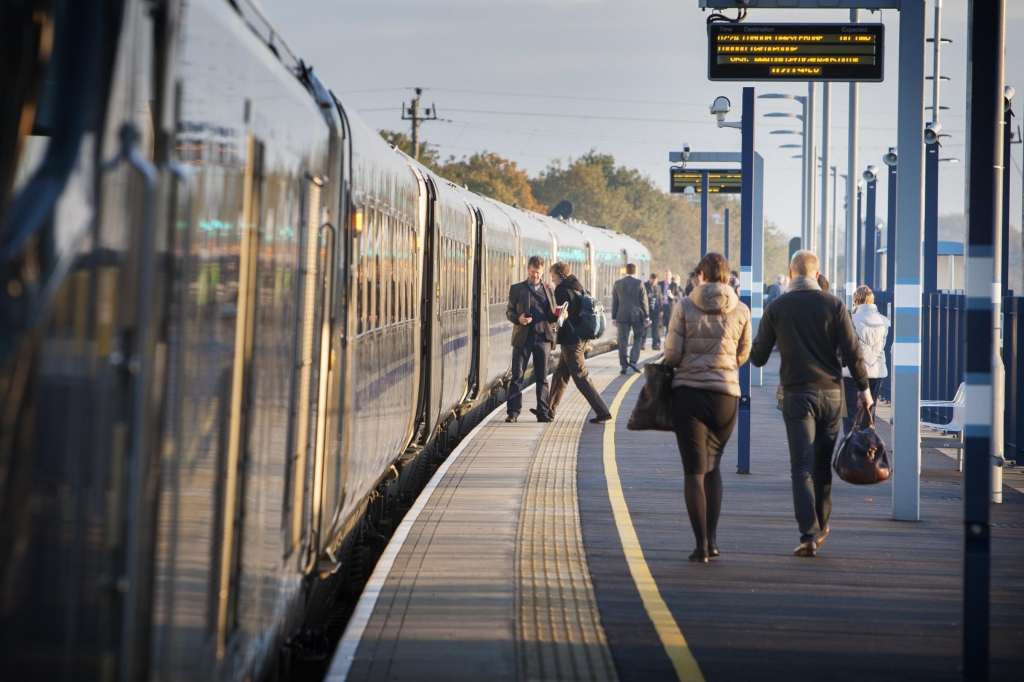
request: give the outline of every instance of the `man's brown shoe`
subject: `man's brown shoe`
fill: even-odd
[[[793,550],[794,555],[804,557],[815,557],[817,547],[815,541],[807,541],[802,543]]]
[[[821,547],[825,539],[829,535],[830,531],[828,524],[824,529],[816,538],[815,543],[817,548]]]

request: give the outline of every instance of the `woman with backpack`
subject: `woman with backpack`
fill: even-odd
[[[581,310],[581,295],[586,292],[578,279],[572,275],[568,263],[556,262],[550,268],[553,283],[556,285],[555,298],[560,310],[567,305],[568,314],[558,333],[557,342],[560,347],[560,355],[552,377],[549,398],[550,416],[554,419],[557,407],[563,395],[571,375],[575,384],[594,410],[597,416],[589,421],[596,424],[612,419],[609,408],[589,377],[585,359],[584,342],[574,330],[582,325]]]
[[[696,269],[698,285],[674,307],[665,344],[664,365],[675,369],[673,378],[672,419],[684,470],[684,499],[697,545],[688,560],[706,564],[709,557],[719,557],[716,533],[722,502],[723,486],[719,463],[737,420],[740,389],[738,368],[747,361],[751,347],[751,311],[741,302],[729,282],[729,264],[722,254],[709,253],[701,260]]]

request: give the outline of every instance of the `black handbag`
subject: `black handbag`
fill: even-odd
[[[674,431],[671,412],[672,400],[672,382],[674,370],[662,363],[649,363],[644,366],[645,383],[627,424],[627,429],[635,431],[649,430],[664,431]]]
[[[841,479],[848,483],[859,485],[875,484],[887,480],[891,474],[891,468],[885,444],[875,429],[871,413],[860,407],[852,429],[844,438],[833,462],[833,467]]]

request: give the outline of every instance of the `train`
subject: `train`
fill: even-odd
[[[330,630],[345,621],[338,600],[366,581],[380,547],[447,451],[506,396],[512,360],[506,295],[532,255],[568,262],[588,290],[610,308],[613,283],[631,261],[642,278],[650,272],[650,251],[627,235],[502,204],[451,183],[391,146],[354,114],[291,49],[255,4],[244,0],[37,0],[0,6],[0,84],[0,410],[0,656],[5,680],[286,680],[298,662],[323,658]],[[595,340],[594,353],[610,349],[612,338]]]

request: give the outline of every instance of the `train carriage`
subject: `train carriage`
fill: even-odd
[[[512,360],[505,306],[510,285],[525,278],[529,256],[566,260],[594,294],[604,298],[624,258],[649,271],[649,253],[629,237],[508,207],[455,186],[390,147],[327,90],[248,0],[150,4],[129,0],[113,13],[102,0],[56,3],[52,83],[38,107],[31,87],[14,87],[4,122],[32,113],[33,127],[0,127],[0,145],[18,151],[0,172],[0,249],[6,292],[0,299],[0,404],[8,418],[0,445],[0,549],[0,654],[11,677],[99,679],[115,671],[123,679],[264,679],[285,675],[289,660],[317,655],[336,595],[365,579],[374,552],[458,435],[503,394]],[[0,18],[28,26],[8,54],[30,54],[43,38],[43,27],[11,4],[0,6]],[[30,64],[24,82],[35,87],[47,74],[47,63]]]

